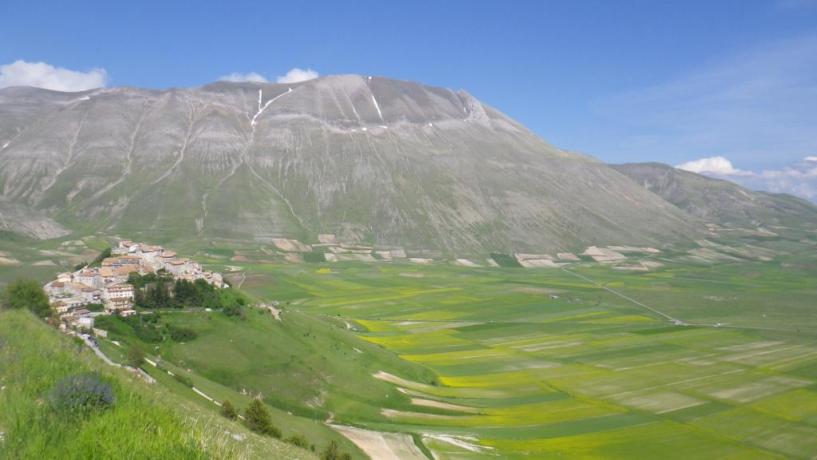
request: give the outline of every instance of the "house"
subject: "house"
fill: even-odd
[[[53,281],[48,283],[44,286],[44,290],[49,297],[56,297],[64,294],[65,290],[65,283],[60,281]]]
[[[118,298],[116,299],[112,299],[105,302],[105,309],[106,313],[111,314],[115,312],[120,312],[132,309],[133,305],[132,303],[132,299],[122,298]]]
[[[108,285],[103,291],[103,298],[106,302],[116,300],[125,299],[129,301],[132,301],[134,297],[134,289],[133,285],[126,283],[119,283],[121,284]]]
[[[119,267],[115,268],[111,266],[108,266],[100,268],[100,277],[103,282],[103,286],[119,284],[125,282],[128,278],[131,271],[126,267]]]
[[[86,287],[81,290],[80,297],[85,304],[94,303],[101,303],[102,291],[92,287]]]
[[[96,269],[88,268],[84,268],[74,274],[73,279],[74,282],[88,286],[98,288],[102,287],[102,280],[99,273]]]
[[[63,301],[57,301],[53,303],[52,302],[52,307],[57,313],[62,314],[67,313],[70,309],[67,303]]]
[[[166,263],[165,269],[174,276],[178,276],[188,271],[187,259],[172,259],[167,265]]]
[[[153,263],[160,257],[163,250],[162,246],[157,246],[143,245],[141,248],[140,254],[143,259]]]
[[[94,325],[94,318],[89,316],[82,316],[77,319],[76,322],[77,327],[88,330],[92,329]]]

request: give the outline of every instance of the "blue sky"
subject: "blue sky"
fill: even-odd
[[[660,161],[676,165],[706,157],[725,157],[735,170],[758,173],[799,166],[817,151],[817,49],[817,0],[715,1],[518,1],[308,2],[153,2],[33,1],[4,0],[0,4],[0,67],[20,60],[84,72],[103,68],[105,84],[162,88],[200,85],[230,74],[255,72],[272,80],[296,67],[327,74],[350,73],[380,75],[466,90],[517,119],[558,147],[584,152],[609,162]]]

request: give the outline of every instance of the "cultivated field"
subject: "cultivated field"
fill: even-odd
[[[366,377],[372,386],[385,381],[398,391],[375,398],[376,390],[345,407],[333,406],[334,416],[369,430],[409,432],[438,458],[465,458],[496,454],[506,458],[554,457],[683,458],[810,457],[817,449],[817,338],[814,333],[817,287],[811,271],[791,259],[787,262],[749,263],[708,267],[674,264],[663,270],[644,274],[625,274],[601,267],[574,268],[584,278],[563,270],[480,269],[445,266],[368,265],[296,266],[251,266],[244,288],[256,295],[286,301],[284,322],[305,314],[327,319],[336,327],[433,372],[432,379],[384,368]],[[677,325],[644,306],[696,326]]]
[[[240,258],[230,249],[189,250],[210,268],[227,272],[234,283],[258,301],[277,304],[280,321],[266,309],[251,309],[243,320],[203,311],[161,311],[161,322],[194,329],[198,337],[186,343],[141,344],[162,359],[162,368],[187,376],[196,388],[217,400],[229,399],[242,408],[253,395],[262,395],[283,435],[302,434],[319,449],[334,440],[355,458],[481,458],[811,458],[817,450],[817,269],[812,254],[790,251],[772,260],[714,264],[692,263],[682,254],[667,254],[661,267],[645,272],[627,272],[579,261],[563,269],[480,268],[438,261],[427,265],[395,262],[290,263]],[[8,278],[20,268],[33,276],[62,268],[31,264],[66,248],[54,247],[14,253],[9,245],[8,256],[21,261],[19,266],[7,265],[0,277]],[[214,413],[218,407],[165,373],[147,366],[147,370],[172,392]],[[114,359],[122,359],[122,348],[102,339],[99,346]],[[111,339],[127,344],[139,341],[133,334],[112,332]],[[73,253],[89,252],[97,243],[89,239]]]

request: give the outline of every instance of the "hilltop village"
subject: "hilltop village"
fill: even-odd
[[[146,275],[164,272],[175,280],[184,280],[192,282],[202,280],[217,288],[226,286],[221,274],[204,270],[200,264],[185,258],[179,258],[175,252],[158,246],[123,240],[111,252],[110,257],[103,258],[97,266],[87,265],[71,273],[62,273],[54,280],[46,284],[44,288],[52,308],[59,316],[61,328],[91,329],[94,325],[94,317],[101,314],[117,314],[125,317],[135,315],[134,304],[135,289],[133,285],[127,282],[131,274]]]

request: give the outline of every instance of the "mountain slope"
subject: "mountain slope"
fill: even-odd
[[[0,132],[0,189],[5,200],[44,212],[70,228],[105,230],[139,237],[168,239],[214,237],[263,241],[282,235],[312,242],[322,233],[336,233],[341,241],[459,253],[497,251],[549,251],[580,248],[592,244],[656,244],[687,239],[699,229],[685,214],[601,162],[554,148],[511,119],[465,93],[389,79],[348,75],[322,78],[290,85],[222,82],[199,88],[157,91],[128,88],[104,89],[72,95],[17,87],[0,91],[0,125],[15,126]]]
[[[50,327],[27,311],[15,310],[1,310],[0,317],[0,379],[3,384],[0,396],[0,458],[17,459],[49,458],[72,459],[109,458],[201,459],[244,459],[248,458],[315,459],[316,455],[278,440],[252,433],[238,423],[230,421],[209,410],[204,410],[158,384],[149,385],[120,368],[113,368],[104,364],[86,348]],[[115,401],[112,407],[82,416],[54,410],[48,406],[52,392],[65,377],[94,373],[110,386]]]
[[[744,188],[732,182],[708,177],[679,169],[661,163],[635,163],[611,166],[648,189],[692,215],[705,221],[725,226],[756,227],[766,225],[788,225],[799,226],[804,224],[813,225],[817,222],[817,207],[806,201],[789,195],[752,191]]]

